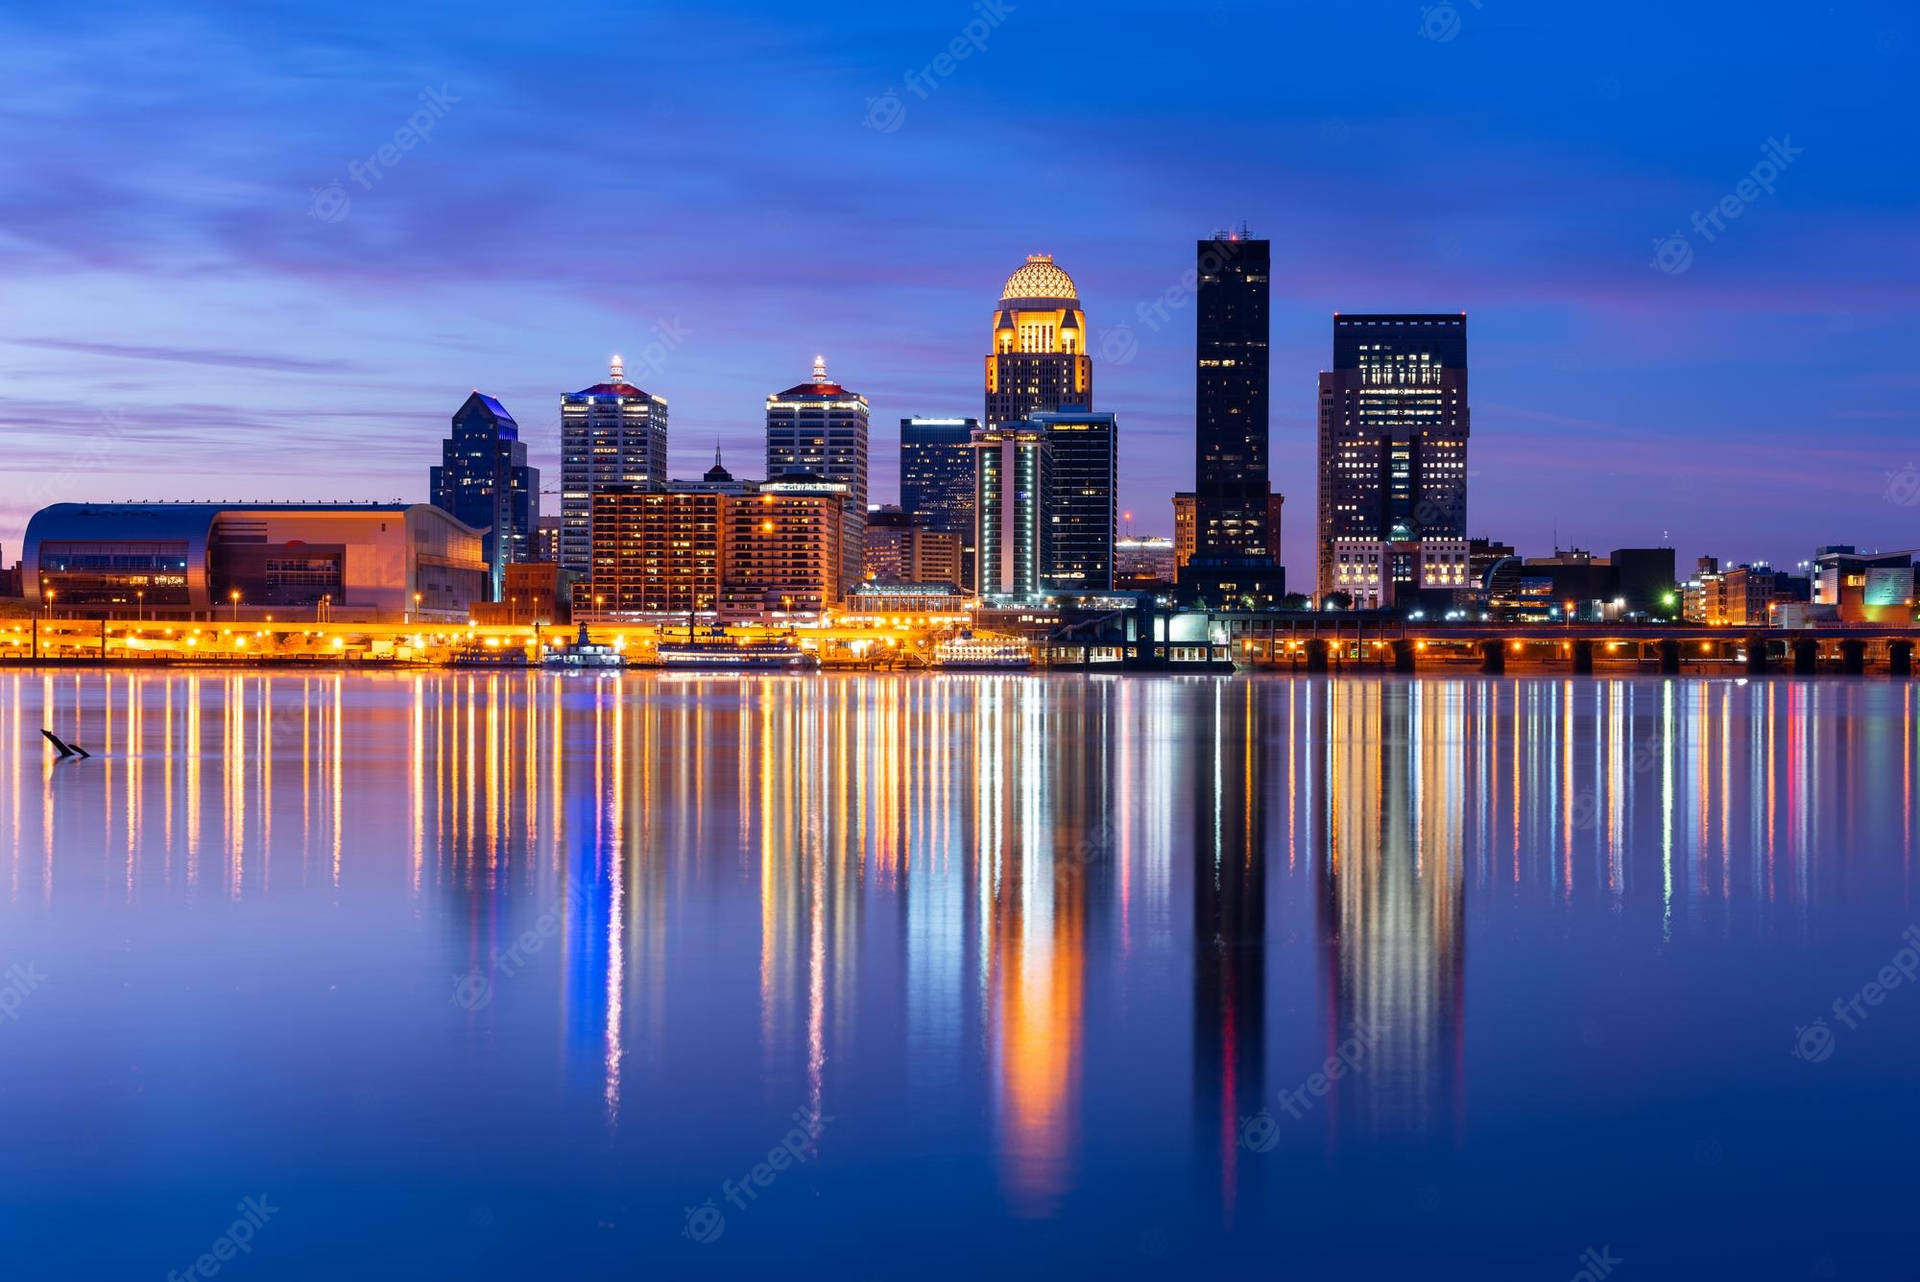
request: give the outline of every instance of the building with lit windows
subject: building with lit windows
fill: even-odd
[[[1052,481],[1052,442],[1044,428],[1029,422],[1017,422],[984,431],[975,446],[978,456],[976,471],[977,552],[981,594],[1020,597],[1039,595],[1045,588],[1045,571],[1051,556],[1051,525],[1047,518],[1046,501]]]
[[[716,448],[715,464],[698,481],[672,480],[660,491],[633,486],[610,486],[594,494],[594,549],[592,579],[576,591],[575,609],[605,621],[669,621],[693,614],[712,617],[719,610],[731,502],[750,500],[759,487],[756,482],[736,480],[724,466]]]
[[[634,486],[644,489],[660,489],[667,480],[668,405],[664,397],[654,396],[626,381],[621,358],[614,356],[607,381],[561,397],[562,498],[560,561],[563,568],[585,580],[592,569],[592,494],[608,486]]]
[[[827,378],[825,357],[815,357],[810,380],[769,396],[766,402],[766,474],[769,481],[792,475],[823,478],[846,487],[847,501],[843,529],[838,544],[847,560],[841,571],[841,582],[851,584],[860,578],[865,516],[869,501],[869,405],[864,397]]]
[[[900,508],[923,519],[929,529],[959,537],[962,542],[962,571],[955,583],[964,588],[972,587],[975,488],[973,439],[981,428],[978,419],[909,417],[900,421]]]
[[[1318,592],[1349,592],[1357,608],[1388,608],[1405,604],[1420,593],[1453,589],[1456,565],[1461,586],[1468,582],[1466,550],[1468,408],[1466,316],[1462,315],[1335,315],[1333,369],[1320,375],[1319,433]]]
[[[1274,608],[1285,595],[1285,578],[1276,555],[1277,531],[1268,530],[1273,497],[1269,480],[1269,313],[1270,241],[1249,238],[1244,232],[1220,233],[1196,243],[1195,487],[1192,498],[1192,548],[1180,569],[1183,598],[1216,609]]]
[[[923,515],[887,504],[866,514],[864,546],[863,581],[891,583],[944,583],[958,588],[961,571],[962,539],[957,535],[930,528]]]
[[[1034,254],[1008,278],[995,313],[992,349],[986,360],[985,426],[988,430],[1027,419],[1036,412],[1057,410],[1066,405],[1092,407],[1092,361],[1086,350],[1086,320],[1073,279],[1046,254]]]
[[[844,550],[849,483],[802,474],[770,478],[753,493],[729,499],[725,506],[721,615],[730,618],[764,618],[774,616],[816,616],[833,608],[857,579],[843,576]]]
[[[527,464],[527,445],[520,440],[517,423],[498,400],[475,390],[451,418],[451,434],[443,443],[443,463],[430,469],[430,502],[470,526],[483,531],[483,555],[490,565],[490,594],[497,599],[503,587],[506,565],[533,559],[532,535],[539,518],[539,471]]]
[[[490,575],[479,532],[433,504],[351,504],[61,503],[42,509],[29,521],[23,551],[23,588],[29,605],[77,616],[188,620],[220,617],[402,621],[417,617],[466,620],[473,603],[486,601]]]
[[[1117,531],[1118,429],[1115,415],[1068,407],[1060,410],[1035,412],[1027,421],[1046,433],[1050,447],[1050,477],[1045,504],[1050,549],[1043,575],[1047,587],[1067,591],[1111,589],[1114,581],[1114,545]]]

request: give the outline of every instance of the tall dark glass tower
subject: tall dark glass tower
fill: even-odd
[[[491,598],[499,599],[506,564],[531,560],[533,531],[539,520],[539,472],[527,464],[527,447],[519,438],[517,423],[499,401],[475,390],[451,418],[451,434],[443,443],[443,463],[430,469],[431,503],[472,527],[484,530],[483,553],[490,567]]]
[[[1196,374],[1194,554],[1182,572],[1183,595],[1214,608],[1271,608],[1284,594],[1284,574],[1269,555],[1269,311],[1270,241],[1247,238],[1244,233],[1221,233],[1197,243]]]
[[[972,591],[975,585],[975,469],[977,453],[971,446],[981,427],[977,419],[910,417],[900,420],[900,506],[905,512],[923,517],[927,529],[959,536],[962,541],[962,586]]]
[[[1196,419],[1196,554],[1203,556],[1265,557],[1268,496],[1269,300],[1270,242],[1227,236],[1198,242]]]

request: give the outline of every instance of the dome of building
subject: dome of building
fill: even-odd
[[[1056,264],[1050,254],[1034,254],[1028,256],[1027,261],[1008,278],[1002,296],[1004,300],[1029,299],[1078,300],[1077,291],[1071,276]]]

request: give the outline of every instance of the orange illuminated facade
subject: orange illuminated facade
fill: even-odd
[[[737,496],[725,506],[720,611],[728,618],[750,618],[773,614],[819,614],[834,607],[850,584],[843,580],[842,560],[848,485],[815,477],[790,475],[765,482],[756,494]]]
[[[1092,367],[1086,348],[1086,322],[1072,278],[1046,254],[1034,254],[1008,278],[995,315],[991,352],[986,359],[985,423],[988,430],[1066,406],[1092,406]]]

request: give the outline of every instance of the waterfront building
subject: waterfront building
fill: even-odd
[[[1852,544],[1819,547],[1812,568],[1812,604],[1831,608],[1839,620],[1849,622],[1879,622],[1911,620],[1915,599],[1915,570],[1912,554],[1904,552],[1885,554],[1861,553]]]
[[[930,528],[923,515],[886,504],[866,514],[862,579],[868,582],[899,583],[945,583],[959,587],[961,571],[962,541],[957,535]]]
[[[192,620],[228,615],[256,620],[271,612],[282,619],[328,617],[339,620],[402,621],[417,617],[466,620],[473,603],[486,600],[490,576],[480,532],[433,504],[359,504],[61,503],[42,509],[30,519],[24,547],[23,584],[29,604],[86,616]]]
[[[642,489],[661,489],[667,478],[668,405],[665,398],[650,394],[626,381],[621,358],[614,356],[607,381],[561,397],[562,507],[560,564],[583,580],[590,575],[592,563],[592,494],[607,486],[636,486]]]
[[[592,576],[575,605],[599,619],[630,620],[640,616],[712,615],[718,611],[722,589],[730,501],[749,498],[759,489],[756,482],[736,480],[724,466],[717,448],[714,465],[698,480],[673,480],[657,491],[635,486],[609,486],[594,495],[594,550]]]
[[[869,501],[869,408],[866,398],[827,378],[825,357],[815,357],[810,380],[771,395],[766,400],[766,474],[769,481],[792,475],[821,478],[846,487],[847,501],[839,545],[848,561],[841,568],[841,581],[850,585],[860,577],[865,515]]]
[[[843,576],[848,484],[802,473],[769,478],[754,493],[726,501],[720,612],[728,618],[816,616],[836,606],[844,592],[858,580]],[[857,550],[852,564],[860,564]]]
[[[497,598],[503,588],[506,565],[532,559],[532,533],[539,519],[539,471],[527,464],[527,446],[520,438],[517,423],[498,400],[474,390],[452,417],[450,435],[442,444],[442,464],[430,468],[430,502],[483,533],[483,557],[489,563],[490,595]]]
[[[471,611],[472,621],[478,624],[518,626],[564,624],[570,621],[571,598],[568,589],[568,577],[555,562],[516,562],[506,567],[501,594],[492,601],[474,604]]]
[[[992,347],[985,364],[986,383],[984,425],[989,430],[1028,419],[1037,412],[1057,410],[1067,405],[1092,407],[1092,360],[1086,349],[1086,321],[1073,279],[1046,254],[1034,254],[1007,279],[995,312]]]
[[[958,586],[971,590],[974,584],[974,551],[975,452],[971,446],[980,429],[979,419],[908,417],[900,420],[900,508],[923,519],[929,529],[957,536],[962,542],[962,566]]]
[[[1388,608],[1429,592],[1449,590],[1466,579],[1467,446],[1469,435],[1466,316],[1462,315],[1335,315],[1333,369],[1320,375],[1319,434],[1318,591],[1352,593],[1359,608]]]
[[[1030,422],[1016,422],[983,431],[975,447],[978,455],[976,501],[978,562],[981,594],[1025,597],[1039,594],[1045,588],[1045,568],[1051,564],[1051,525],[1047,518],[1046,499],[1051,487],[1052,445],[1045,428]]]

